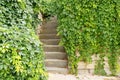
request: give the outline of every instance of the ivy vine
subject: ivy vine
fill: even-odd
[[[77,73],[77,65],[80,60],[82,60],[86,62],[91,62],[91,56],[95,54],[100,54],[100,61],[99,59],[96,65],[95,72],[97,74],[105,75],[104,66],[103,61],[104,63],[104,58],[102,57],[106,56],[108,57],[108,61],[112,75],[115,75],[117,71],[118,61],[118,57],[120,57],[120,13],[120,0],[73,0],[53,0],[48,4],[43,4],[43,8],[44,6],[43,10],[40,10],[44,13],[48,13],[47,12],[52,15],[57,15],[58,21],[58,27],[57,32],[58,30],[58,34],[61,38],[61,40],[60,44],[63,45],[67,53],[68,57],[69,64],[70,68],[70,73],[78,74]],[[75,55],[77,50],[79,52],[80,56]],[[50,7],[45,7],[44,5],[46,5]],[[102,70],[97,70],[97,69],[101,69]],[[41,0],[44,1],[45,3],[45,0]]]
[[[40,1],[38,0],[0,0],[0,79],[3,80],[47,80],[47,73],[45,72],[44,63],[44,56],[43,49],[38,37],[35,32],[35,30],[37,26],[40,21],[38,18],[38,16],[40,9]]]

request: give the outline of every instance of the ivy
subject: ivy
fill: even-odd
[[[104,61],[105,54],[100,54],[99,58],[101,58],[95,63],[98,65],[95,65],[95,74],[104,75],[106,75],[106,73],[104,69],[105,62],[104,64],[105,59]]]
[[[0,3],[0,79],[3,80],[47,80],[47,73],[45,72],[44,63],[44,56],[43,49],[38,37],[35,32],[35,30],[37,26],[40,21],[37,15],[39,14],[40,8],[40,1],[38,0],[1,0]]]
[[[44,8],[42,11],[43,13],[47,13],[47,12],[52,15],[57,15],[58,21],[58,27],[57,32],[58,30],[58,34],[61,38],[61,40],[60,44],[64,46],[66,52],[67,52],[70,69],[70,73],[78,74],[77,73],[77,65],[80,60],[82,60],[86,62],[91,62],[91,56],[95,54],[99,55],[100,59],[96,64],[95,68],[96,74],[100,74],[105,75],[104,66],[103,62],[106,61],[102,58],[105,56],[108,57],[108,61],[112,75],[115,75],[117,71],[118,61],[118,57],[120,57],[120,33],[120,1],[118,0],[73,0],[61,0],[54,0],[49,3],[43,4]],[[78,56],[76,55],[76,51],[78,51],[80,55],[81,56]],[[50,6],[45,8],[46,4],[48,6]],[[41,0],[44,2],[45,2],[45,0]],[[101,69],[102,70],[97,70],[97,69]],[[105,54],[104,56],[101,54]]]

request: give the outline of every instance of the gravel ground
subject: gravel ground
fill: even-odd
[[[47,80],[120,80],[120,78],[112,77],[99,76],[95,75],[78,75],[77,77],[73,75],[70,75],[58,74],[49,73],[49,79]]]

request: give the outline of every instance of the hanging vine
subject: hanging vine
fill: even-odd
[[[118,57],[120,56],[120,14],[120,1],[118,0],[73,0],[54,0],[49,4],[50,6],[46,8],[48,9],[44,8],[42,11],[46,13],[47,9],[50,13],[51,10],[51,14],[56,15],[57,15],[58,19],[58,30],[57,28],[58,34],[61,38],[61,40],[60,44],[64,46],[65,49],[68,56],[68,58],[70,69],[70,73],[78,74],[77,73],[77,65],[80,60],[82,60],[86,62],[91,62],[91,56],[94,54],[100,54],[100,61],[99,59],[96,65],[95,72],[97,74],[101,74],[105,75],[104,66],[103,61],[104,63],[104,58],[102,57],[106,56],[108,57],[108,61],[110,68],[111,71],[113,75],[116,74],[117,68]],[[81,56],[77,56],[76,54],[76,51],[77,49],[80,55]],[[97,69],[101,69],[102,70],[97,70]],[[104,56],[101,54],[105,54]]]

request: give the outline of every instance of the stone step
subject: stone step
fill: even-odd
[[[62,52],[45,52],[45,58],[48,59],[63,59],[63,60],[67,59],[67,57],[66,53]]]
[[[64,74],[68,74],[68,69],[67,68],[63,68],[51,67],[46,67],[47,71],[51,73],[55,73]]]
[[[64,52],[65,51],[63,47],[58,45],[44,45],[43,48],[45,52]]]
[[[57,22],[53,21],[48,21],[47,23],[43,24],[43,29],[56,29],[57,27]]]
[[[39,36],[40,40],[43,39],[60,39],[58,38],[60,37],[55,34],[40,34]]]
[[[57,34],[57,30],[55,29],[45,29],[43,28],[39,34]]]
[[[58,24],[57,21],[57,17],[51,17],[49,20],[49,21],[43,23],[43,27],[48,29],[52,29],[57,28]]]
[[[45,65],[48,67],[53,67],[66,68],[67,66],[67,60],[54,59],[46,59],[45,61]]]
[[[61,39],[41,39],[41,43],[42,42],[47,45],[58,45],[60,40]]]

